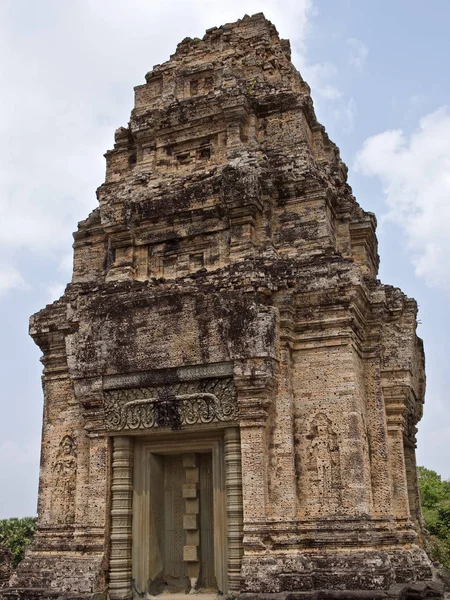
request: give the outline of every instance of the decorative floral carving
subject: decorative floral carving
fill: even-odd
[[[75,504],[74,500],[76,484],[77,464],[77,455],[75,442],[71,436],[65,435],[60,442],[58,451],[53,468],[53,472],[55,480],[52,498],[53,517],[56,523],[70,523],[74,521],[75,513]]]
[[[206,380],[199,382],[179,384],[175,386],[152,388],[139,388],[132,390],[123,390],[107,392],[105,409],[107,429],[116,431],[153,428],[154,427],[170,427],[174,430],[182,429],[185,425],[204,424],[220,421],[233,421],[238,419],[238,409],[235,391],[232,381],[229,377],[223,380]]]

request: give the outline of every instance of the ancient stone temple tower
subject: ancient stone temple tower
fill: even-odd
[[[415,426],[421,415],[424,392],[424,365],[421,341],[415,336],[417,303],[376,279],[378,263],[375,216],[362,210],[353,197],[339,153],[315,117],[309,88],[290,62],[290,45],[260,13],[208,31],[202,40],[186,38],[167,63],[155,66],[138,87],[129,125],[116,131],[114,149],[106,153],[106,181],[98,190],[99,205],[75,232],[73,279],[62,298],[31,318],[31,335],[43,351],[45,400],[37,532],[35,542],[11,582],[11,586],[82,594],[107,592],[112,600],[173,592],[216,590],[222,594],[304,592],[304,597],[325,597],[360,598],[383,598],[431,577],[429,561],[422,547],[421,519],[415,470]]]

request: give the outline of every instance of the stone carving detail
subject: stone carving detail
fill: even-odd
[[[227,511],[227,517],[229,526],[228,533],[228,580],[229,590],[236,593],[240,591],[241,579],[241,564],[243,553],[243,518],[242,495],[242,477],[241,446],[240,433],[238,428],[227,428],[225,434],[225,457],[226,479]]]
[[[333,429],[331,422],[324,413],[318,413],[312,422],[310,428],[310,432],[307,436],[308,442],[307,471],[311,490],[310,495],[315,497],[320,513],[325,506],[328,512],[332,512],[342,505],[341,490],[342,486],[340,462],[340,453],[337,435]]]
[[[113,441],[112,473],[111,524],[110,575],[109,593],[111,598],[131,598],[132,527],[133,483],[133,459],[134,451],[133,440],[128,436],[114,436]]]
[[[159,427],[171,427],[174,431],[190,425],[223,421],[234,421],[238,419],[238,408],[235,390],[231,378],[180,384],[168,387],[140,388],[106,392],[105,411],[107,429],[113,431],[144,429]]]
[[[73,523],[75,514],[75,504],[74,499],[76,486],[77,464],[77,458],[76,445],[74,440],[70,435],[65,435],[61,440],[53,469],[54,482],[52,498],[52,508],[54,521],[58,523]]]

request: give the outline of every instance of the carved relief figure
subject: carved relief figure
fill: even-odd
[[[311,424],[309,436],[307,435],[308,444],[307,467],[308,475],[311,491],[311,496],[314,496],[320,507],[326,507],[328,511],[336,510],[341,504],[341,490],[340,453],[337,435],[333,429],[330,421],[324,413],[318,413]]]
[[[71,436],[65,434],[60,443],[58,453],[53,467],[54,481],[52,500],[53,516],[56,522],[61,523],[70,523],[74,521],[75,511],[74,494],[75,496],[77,466],[76,451],[76,447],[75,442]]]

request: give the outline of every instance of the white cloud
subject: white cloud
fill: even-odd
[[[46,286],[46,288],[48,297],[50,302],[52,302],[59,299],[63,294],[66,286],[64,283],[57,282],[53,282]]]
[[[389,130],[369,138],[365,142],[356,159],[356,168],[368,175],[380,177],[389,211],[387,216],[402,228],[406,236],[417,275],[424,278],[429,285],[440,287],[450,293],[450,269],[448,265],[448,256],[450,256],[450,116],[448,108],[444,107],[421,118],[418,129],[408,138],[401,130]]]
[[[25,288],[26,286],[24,279],[16,268],[10,265],[4,266],[0,265],[0,296],[10,290],[20,288]]]
[[[328,100],[336,100],[340,98],[342,94],[336,86],[330,82],[337,74],[337,69],[332,63],[326,62],[313,65],[304,65],[301,71],[302,75],[311,87],[313,97],[316,95],[320,96]]]
[[[73,251],[70,251],[63,255],[60,260],[58,267],[58,270],[62,273],[66,274],[70,277],[73,267]]]
[[[353,97],[350,97],[346,104],[342,104],[341,106],[337,106],[333,111],[333,114],[336,121],[341,123],[342,130],[346,133],[349,134],[354,131],[354,127],[355,117],[357,110],[355,101]]]
[[[362,69],[365,64],[367,57],[368,53],[368,49],[366,45],[361,41],[355,38],[347,38],[347,43],[349,50],[349,60],[350,64],[358,69]]]

